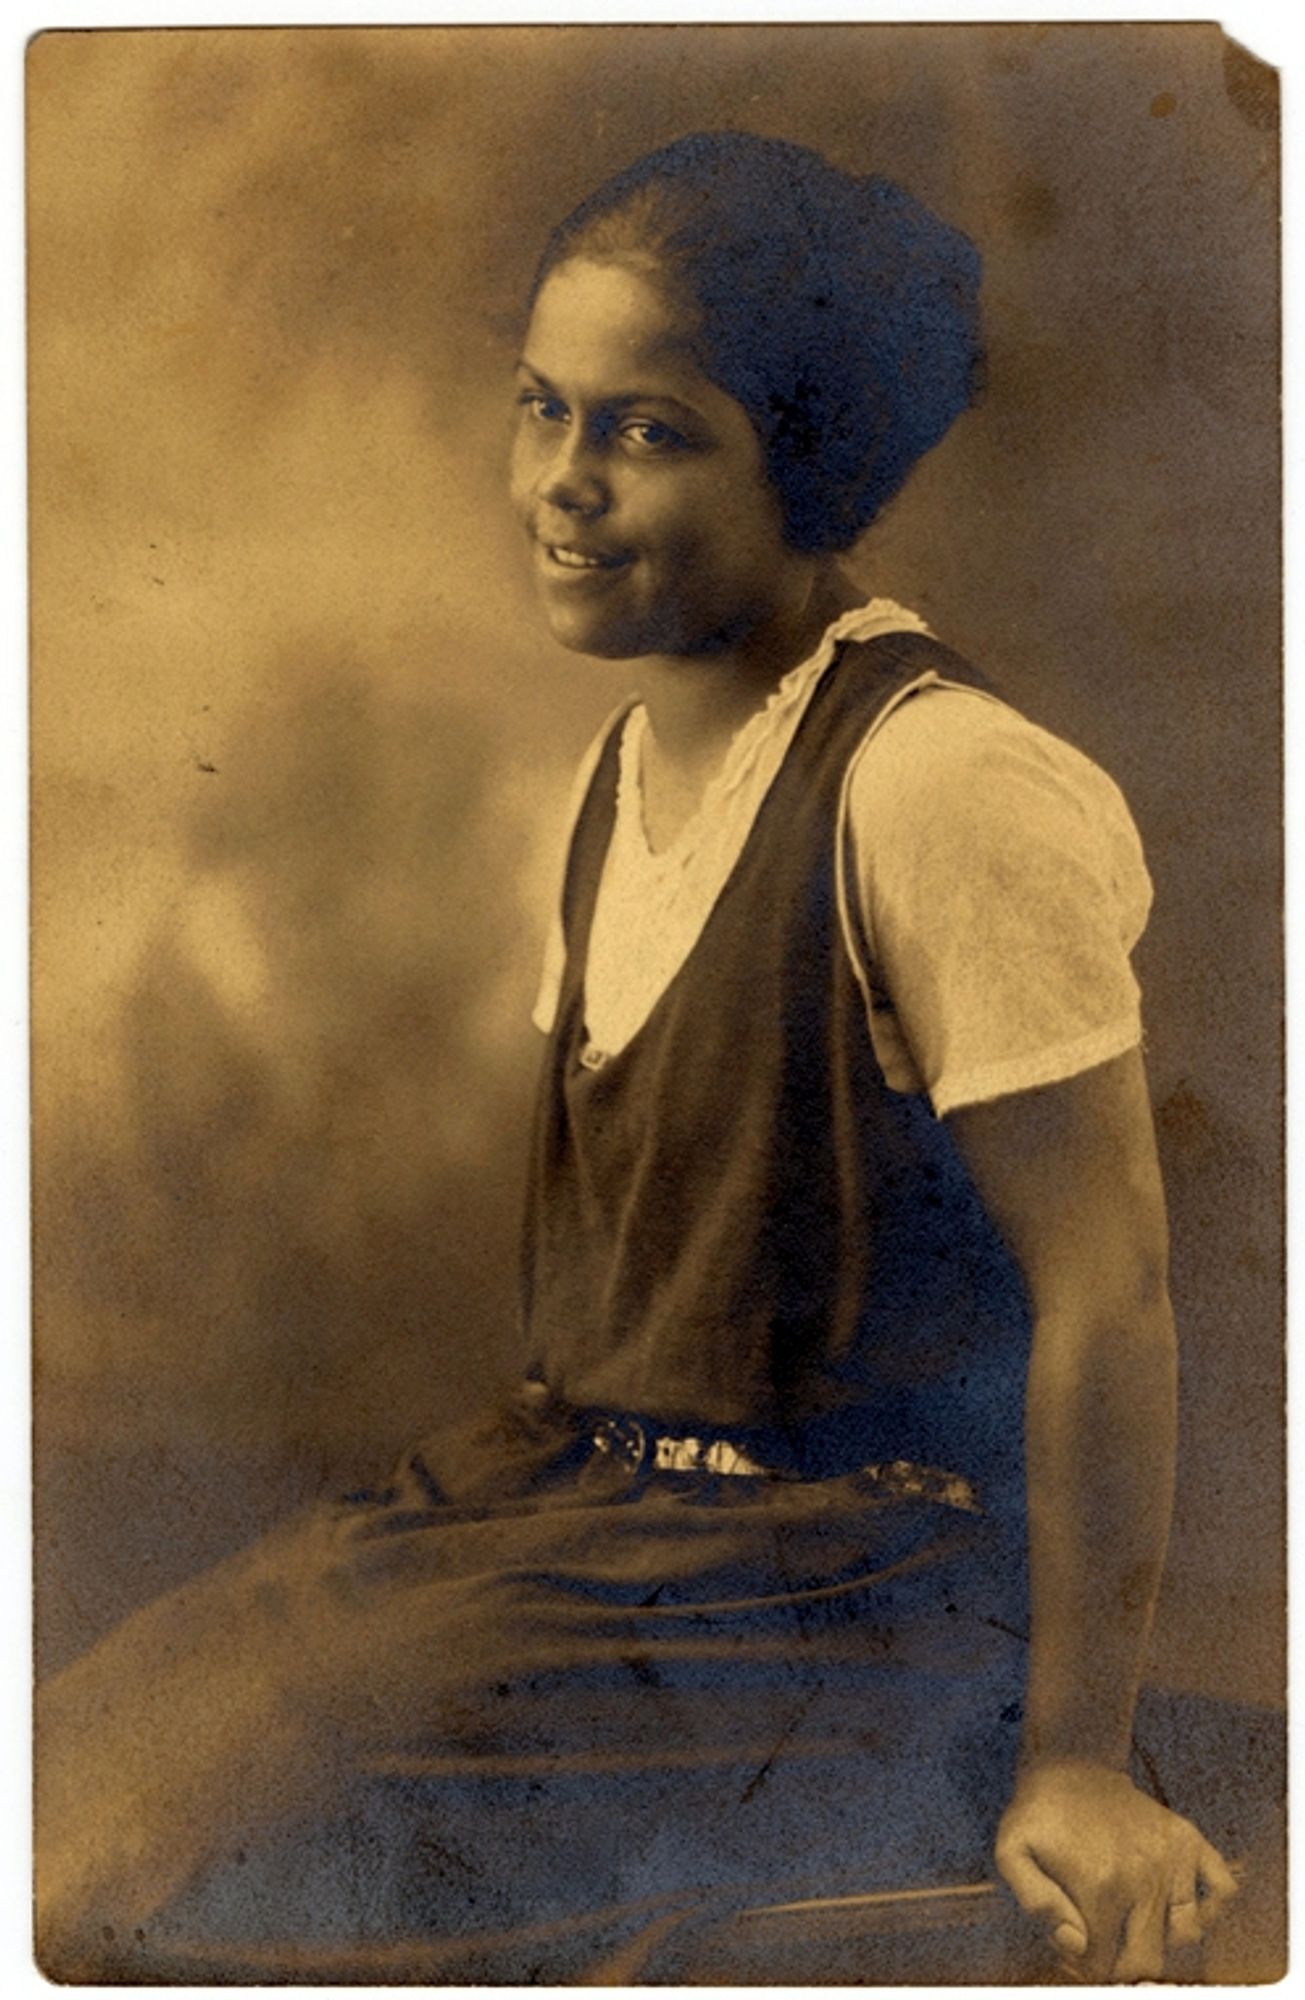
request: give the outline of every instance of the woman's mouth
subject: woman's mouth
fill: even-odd
[[[581,548],[574,545],[561,545],[541,542],[539,546],[545,562],[551,569],[562,570],[577,574],[611,571],[625,567],[631,559],[628,554]]]

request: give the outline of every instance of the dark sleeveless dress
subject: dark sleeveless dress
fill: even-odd
[[[177,1830],[165,1861],[145,1842],[136,1876],[177,1890],[162,1909],[133,1924],[130,1863],[116,1949],[137,1976],[549,1981],[588,1978],[605,1953],[688,1908],[962,1878],[983,1872],[1016,1754],[1026,1626],[1020,1428],[1029,1326],[1024,1293],[948,1134],[923,1100],[890,1093],[877,1066],[838,911],[836,847],[840,790],[851,755],[882,706],[925,672],[977,678],[930,639],[900,634],[845,647],[818,686],[735,867],[694,949],[628,1048],[597,1062],[583,1042],[585,946],[616,802],[616,739],[606,744],[576,828],[565,890],[567,973],[542,1072],[524,1242],[524,1313],[534,1361],[530,1379],[475,1426],[427,1439],[387,1492],[310,1514],[141,1614],[54,1682],[45,1739],[95,1796],[149,1746],[139,1823],[170,1813]],[[653,1441],[659,1434],[734,1442],[771,1476],[657,1470]]]

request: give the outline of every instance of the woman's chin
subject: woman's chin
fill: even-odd
[[[558,644],[571,651],[597,658],[616,660],[632,658],[653,649],[641,643],[637,633],[627,621],[588,615],[582,607],[562,605],[546,600],[545,612],[552,637]]]

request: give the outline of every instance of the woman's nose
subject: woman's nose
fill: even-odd
[[[604,512],[608,504],[607,486],[591,444],[575,431],[567,431],[561,436],[544,468],[539,488],[540,499],[561,511],[593,518]]]

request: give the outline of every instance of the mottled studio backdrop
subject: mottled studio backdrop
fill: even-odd
[[[543,638],[502,494],[515,312],[545,227],[611,168],[688,128],[737,125],[817,144],[843,166],[895,176],[979,239],[988,267],[991,388],[858,552],[858,572],[985,664],[1020,706],[1098,756],[1126,788],[1149,847],[1159,902],[1141,957],[1185,1346],[1183,1477],[1154,1671],[1170,1683],[1272,1702],[1279,1695],[1280,1459],[1276,189],[1274,78],[1210,26],[88,31],[42,36],[30,51],[30,147],[40,1548],[43,1657],[66,1659],[129,1605],[251,1535],[299,1498],[380,1472],[405,1441],[513,1366],[513,1252],[535,1045],[527,1020],[569,767],[624,686],[625,670],[570,657]]]

